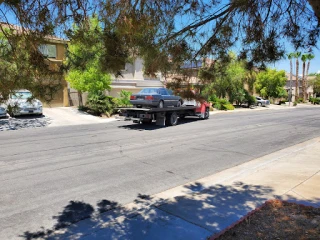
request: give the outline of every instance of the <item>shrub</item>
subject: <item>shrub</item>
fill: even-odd
[[[246,91],[245,94],[245,99],[248,105],[248,107],[249,107],[256,104],[256,98],[254,96],[250,95],[248,91]]]
[[[114,98],[114,100],[115,104],[119,107],[122,107],[131,106],[130,100],[130,96],[133,94],[130,92],[125,90],[121,90],[120,95],[120,97],[118,98]]]
[[[304,103],[304,102],[303,98],[298,98],[297,103]]]
[[[214,102],[216,103],[212,103],[214,104],[214,108],[220,110],[221,110],[221,106],[220,102]]]
[[[212,103],[214,107],[215,108],[219,110],[234,110],[234,106],[226,99],[222,98],[224,99],[214,98],[215,102],[212,102]]]
[[[297,106],[297,101],[294,101],[293,106]]]
[[[279,103],[279,105],[284,104],[287,102],[284,100],[280,100]]]
[[[311,103],[315,105],[316,104],[320,104],[320,98],[316,98],[310,97],[309,100]]]
[[[113,98],[109,96],[107,96],[102,92],[99,92],[95,93],[91,93],[89,94],[87,103],[86,108],[88,109],[85,111],[93,115],[100,116],[102,115],[100,114],[109,114],[113,113],[114,107],[115,109],[115,104]]]
[[[230,103],[226,103],[228,104],[224,104],[222,105],[224,109],[221,110],[234,110],[234,106]]]

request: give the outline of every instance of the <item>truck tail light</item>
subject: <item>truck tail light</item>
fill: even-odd
[[[136,100],[136,96],[130,96],[130,100]]]
[[[148,100],[154,100],[153,96],[146,96],[145,99]]]

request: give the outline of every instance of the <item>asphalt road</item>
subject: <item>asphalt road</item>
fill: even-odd
[[[159,128],[152,126],[144,127],[124,121],[101,124],[59,127],[2,132],[0,138],[0,239],[27,239],[31,233],[52,228],[67,205],[72,201],[81,201],[97,209],[97,203],[103,200],[109,200],[124,204],[135,200],[138,194],[153,194],[215,173],[222,170],[304,141],[320,136],[320,108],[300,108],[298,109],[259,111],[212,115],[209,120],[192,120],[186,121],[175,127]]]

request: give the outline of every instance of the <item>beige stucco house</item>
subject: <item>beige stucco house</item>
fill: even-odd
[[[298,97],[295,96],[296,84],[296,76],[294,75],[292,75],[292,101],[296,101],[299,98],[303,98],[302,91],[302,77],[298,77]],[[309,82],[315,78],[315,76],[307,76],[307,82],[306,80],[307,86],[307,99],[314,96],[313,88]],[[287,81],[285,87],[285,88],[288,93],[288,97],[289,96],[290,88],[290,73],[288,73],[286,72]]]
[[[113,97],[119,97],[119,93],[123,90],[129,91],[133,93],[138,93],[141,89],[150,87],[163,87],[163,79],[160,73],[154,78],[145,75],[144,72],[143,60],[140,58],[136,58],[133,63],[127,63],[122,71],[121,70],[122,76],[116,77],[112,76],[111,90],[109,91],[109,95]]]

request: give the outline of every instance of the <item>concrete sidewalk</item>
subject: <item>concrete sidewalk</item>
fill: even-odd
[[[320,137],[273,153],[204,178],[197,181],[150,196],[141,196],[134,202],[118,208],[116,203],[106,202],[104,207],[106,212],[93,216],[54,233],[50,235],[49,239],[182,239],[205,239],[214,234],[219,232],[238,220],[249,212],[265,202],[266,200],[275,198],[297,202],[308,205],[320,207]]]

